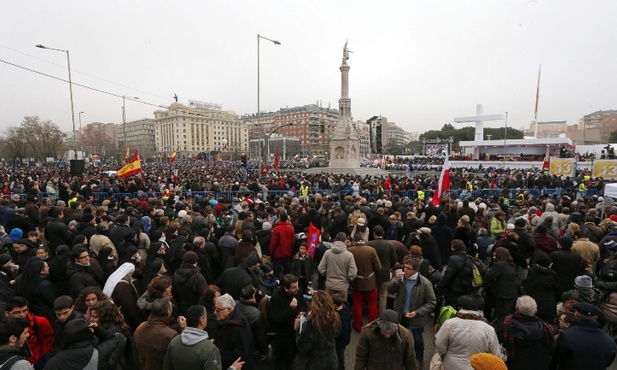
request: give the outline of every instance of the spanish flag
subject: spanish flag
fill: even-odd
[[[171,155],[169,162],[171,164],[173,164],[175,161],[177,154],[177,153],[175,150]]]
[[[120,169],[117,173],[118,178],[123,178],[135,175],[141,172],[141,167],[139,159],[138,160],[134,160],[126,165]]]

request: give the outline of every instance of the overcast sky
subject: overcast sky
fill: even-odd
[[[130,1],[126,0],[72,1],[3,1],[0,16],[0,129],[19,124],[24,116],[37,115],[70,131],[71,121],[68,83],[5,63],[13,64],[59,78],[67,79],[66,54],[35,48],[35,44],[70,50],[72,82],[117,95],[136,96],[150,105],[127,101],[127,121],[154,116],[152,111],[172,103],[174,92],[185,105],[189,99],[222,104],[223,109],[241,114],[257,112],[257,34],[281,41],[281,46],[261,40],[261,110],[268,111],[314,103],[338,108],[342,51],[347,39],[350,51],[350,94],[354,119],[364,120],[379,114],[411,131],[422,132],[452,123],[454,117],[475,115],[476,104],[483,104],[485,114],[508,113],[508,126],[523,128],[533,119],[538,69],[542,64],[539,121],[565,120],[570,124],[596,110],[617,109],[617,52],[615,48],[617,0],[544,0],[476,1],[454,0],[428,1],[397,0],[225,1]],[[82,110],[82,122],[122,122],[121,98],[73,85],[76,126]],[[485,127],[503,127],[503,120]]]

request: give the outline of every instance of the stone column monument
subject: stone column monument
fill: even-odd
[[[339,116],[330,144],[330,156],[329,167],[338,169],[351,168],[360,168],[359,153],[359,138],[355,126],[353,125],[351,111],[351,100],[349,97],[349,72],[350,68],[347,63],[350,51],[348,50],[346,41],[343,51],[342,65],[340,66],[341,76],[341,97],[339,100]]]

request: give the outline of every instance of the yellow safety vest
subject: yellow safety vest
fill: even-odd
[[[423,190],[418,190],[417,193],[418,199],[423,200],[425,199],[425,194]]]

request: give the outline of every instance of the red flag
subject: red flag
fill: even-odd
[[[320,242],[320,230],[314,226],[312,222],[311,222],[309,226],[308,237],[307,235],[308,252],[311,257],[314,257],[316,249],[317,244]]]
[[[140,159],[139,154],[138,156],[138,152],[136,149],[133,156],[132,162],[135,161],[139,161]]]
[[[549,169],[550,167],[549,159],[546,157],[545,156],[542,166],[542,170]]]
[[[274,169],[278,171],[279,169],[279,148],[277,147],[276,149],[274,162],[273,167]]]
[[[436,207],[440,204],[442,199],[443,193],[449,190],[450,188],[449,162],[447,154],[445,160],[443,167],[437,187],[434,194],[433,193],[432,205]]]

